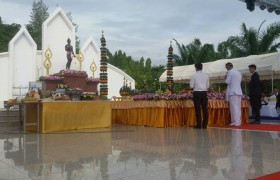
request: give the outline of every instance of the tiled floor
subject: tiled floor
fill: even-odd
[[[80,180],[84,179],[93,180],[122,179],[137,180],[154,180],[158,179],[163,180],[184,180],[188,179],[192,180],[204,180],[211,179],[215,180],[224,179],[239,180],[257,177],[266,174],[280,171],[280,133],[235,130],[211,128],[199,130],[184,127],[166,128],[162,129],[160,128],[140,127],[116,125],[112,128],[108,129],[89,130],[74,132],[67,132],[47,134],[24,134],[22,131],[15,129],[0,128],[0,180],[13,179],[27,179],[66,180],[75,179]]]

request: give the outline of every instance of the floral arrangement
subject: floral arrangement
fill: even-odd
[[[211,92],[207,92],[207,95],[208,99],[225,99],[225,93]]]
[[[38,79],[41,81],[49,80],[50,81],[59,81],[63,79],[62,77],[53,75],[49,75],[45,76],[42,76]]]
[[[86,72],[86,71],[71,70],[67,69],[65,70],[63,70],[59,72],[59,74],[64,75],[68,75],[79,76],[83,76],[87,77],[88,76]]]
[[[144,100],[149,101],[169,100],[190,100],[193,98],[193,94],[192,93],[176,94],[167,94],[151,93],[147,93],[145,94],[135,95],[133,98],[134,101],[140,101]],[[224,100],[225,98],[225,93],[211,92],[207,92],[207,95],[208,99],[219,99]],[[249,100],[249,98],[247,95],[243,95],[242,98],[242,100]]]
[[[193,97],[191,93],[187,93],[179,95],[177,94],[166,94],[150,93],[146,93],[148,94],[135,95],[133,98],[134,101],[139,101],[144,100],[151,101],[168,100],[185,100],[192,99],[192,97]]]
[[[99,83],[100,81],[100,79],[98,78],[88,77],[90,78],[86,78],[86,82],[91,83]]]

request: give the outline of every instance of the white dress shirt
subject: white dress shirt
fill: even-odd
[[[227,72],[227,76],[225,81],[227,85],[227,96],[238,95],[242,95],[241,83],[242,77],[241,73],[235,69],[232,69]]]
[[[196,91],[207,91],[207,90],[209,87],[209,78],[207,74],[201,71],[197,71],[192,77],[190,83],[190,88],[193,88],[195,92]]]

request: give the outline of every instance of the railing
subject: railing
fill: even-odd
[[[23,86],[19,86],[21,87],[13,87],[12,94],[13,97],[24,97],[28,91],[29,87]]]

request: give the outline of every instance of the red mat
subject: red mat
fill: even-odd
[[[228,126],[230,125],[226,126],[216,126],[214,127],[221,128],[238,129],[251,130],[268,131],[280,131],[280,124],[245,124],[238,127],[234,126]]]
[[[249,179],[252,180],[279,180],[280,178],[280,172],[276,172],[278,173],[275,173],[267,175],[253,179]]]

